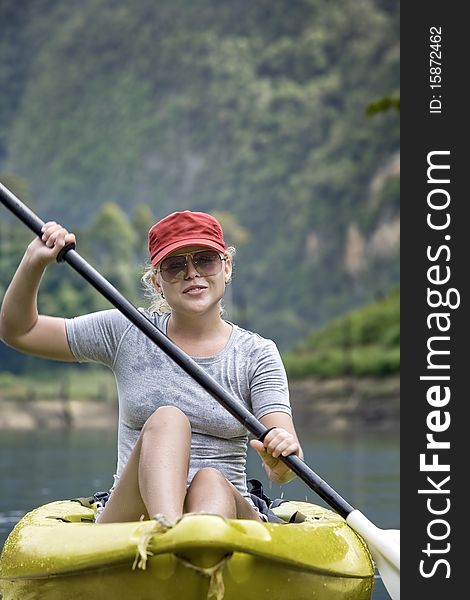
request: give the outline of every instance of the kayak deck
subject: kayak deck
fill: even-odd
[[[91,594],[103,600],[135,599],[184,600],[248,600],[268,597],[272,600],[300,600],[311,598],[326,600],[368,600],[371,595],[374,578],[373,562],[363,540],[336,513],[313,504],[298,502],[285,502],[274,511],[287,521],[294,512],[300,511],[305,517],[304,522],[287,524],[262,523],[249,520],[228,520],[216,515],[186,515],[170,528],[155,520],[97,525],[93,523],[94,511],[74,501],[59,501],[42,506],[24,516],[7,539],[0,560],[0,592],[5,600],[43,599],[48,600],[89,600]]]

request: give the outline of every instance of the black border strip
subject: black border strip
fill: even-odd
[[[466,179],[470,169],[467,165],[468,100],[465,93],[468,71],[465,47],[467,25],[461,3],[428,1],[401,3],[401,177],[402,181],[401,210],[401,475],[401,598],[412,599],[422,597],[428,600],[465,597],[466,581],[464,541],[469,529],[463,508],[466,495],[463,485],[468,455],[466,409],[468,394],[466,388],[466,371],[470,372],[467,355],[468,318],[466,314],[469,276],[465,269],[469,250],[470,231],[466,219],[468,199]],[[429,435],[443,446],[428,448]],[[448,170],[437,167],[428,172],[431,163],[449,166]],[[445,350],[448,354],[432,354],[436,350]],[[441,87],[430,87],[439,81]]]

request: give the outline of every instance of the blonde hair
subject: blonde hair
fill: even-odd
[[[155,278],[157,275],[157,267],[147,262],[145,266],[141,279],[142,286],[144,291],[144,295],[149,301],[149,311],[163,314],[171,312],[171,308],[162,294],[157,289],[154,283]],[[232,263],[232,275],[233,273],[233,262],[236,252],[235,247],[231,246],[225,250],[225,255]],[[221,315],[223,311],[222,299],[220,305]],[[227,285],[231,282],[232,277],[230,277],[226,282]]]

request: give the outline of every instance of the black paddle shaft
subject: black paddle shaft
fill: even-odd
[[[76,252],[73,245],[65,246],[58,258],[59,262],[65,261],[86,280],[125,316],[207,391],[255,437],[262,440],[269,430],[255,418],[250,411],[231,396],[190,357],[177,346],[113,286]],[[279,458],[301,479],[344,518],[345,518],[355,509],[348,503],[297,456],[291,455]],[[37,235],[41,238],[43,222],[9,190],[0,183],[0,199],[3,204]]]

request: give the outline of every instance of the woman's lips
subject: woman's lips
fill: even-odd
[[[198,295],[204,292],[207,288],[203,286],[192,286],[188,288],[187,288],[182,292],[185,294],[194,295]]]

